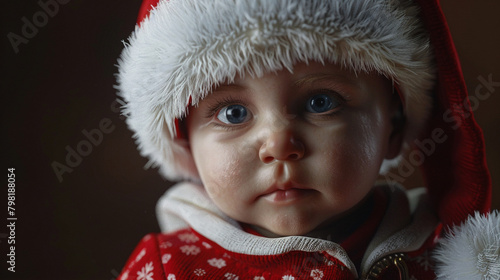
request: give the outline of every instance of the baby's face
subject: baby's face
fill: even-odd
[[[191,152],[204,187],[215,204],[227,215],[238,221],[258,226],[279,235],[303,235],[337,218],[360,202],[368,193],[377,177],[382,160],[398,154],[400,146],[392,131],[391,118],[396,107],[392,93],[392,87],[389,81],[375,73],[354,73],[332,64],[313,63],[308,65],[297,63],[292,74],[286,70],[267,74],[259,78],[248,77],[236,79],[234,83],[222,85],[200,102],[199,106],[190,108],[187,124]]]

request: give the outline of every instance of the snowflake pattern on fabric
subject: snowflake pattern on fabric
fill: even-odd
[[[223,276],[225,276],[227,280],[239,280],[239,277],[236,275],[231,273],[227,273]]]
[[[323,271],[322,271],[318,269],[314,269],[313,271],[312,269],[310,276],[315,280],[319,280],[323,279],[324,274]]]
[[[170,255],[172,254],[164,254],[162,257],[162,263],[164,264],[168,263],[172,256]]]
[[[206,249],[210,249],[213,247],[211,245],[206,242],[202,242],[202,244]]]
[[[129,275],[129,271],[125,271],[121,276],[119,279],[122,280],[127,280]]]
[[[135,260],[135,262],[139,262],[146,253],[146,249],[144,248],[137,256]]]
[[[186,233],[182,234],[179,234],[178,237],[180,240],[186,243],[193,243],[199,241],[199,239],[195,234],[191,233]]]
[[[214,259],[209,259],[207,262],[212,266],[220,269],[221,268],[225,266],[226,266],[226,262],[222,259],[212,258]]]
[[[160,248],[162,249],[166,249],[170,247],[172,247],[172,243],[170,242],[163,242],[160,244]]]
[[[137,280],[154,280],[153,278],[154,272],[153,274],[154,265],[153,267],[153,262],[149,262],[139,271],[137,273]]]
[[[186,245],[181,247],[180,248],[180,249],[184,254],[189,255],[195,255],[199,254],[201,250],[200,249],[199,247],[192,245]]]
[[[195,275],[198,276],[202,276],[206,274],[205,270],[201,269],[196,269],[194,272]]]
[[[321,280],[326,279],[322,276],[323,270],[308,267],[305,271],[298,271],[302,277],[294,275],[293,269],[303,269],[303,265],[288,265],[286,269],[273,266],[270,270],[268,266],[256,269],[252,267],[254,271],[251,276],[246,269],[235,269],[235,265],[246,267],[247,263],[234,258],[233,253],[226,250],[190,229],[180,231],[174,234],[164,235],[158,235],[154,238],[148,238],[148,245],[138,246],[127,267],[132,272],[138,275],[137,280],[150,280],[161,275],[165,275],[162,279],[174,279],[202,279],[247,280],[295,280],[306,279]],[[316,263],[321,266],[326,267],[327,259]],[[154,256],[160,256],[153,264],[149,261],[155,260]],[[332,263],[331,266],[341,267],[340,265]],[[348,276],[341,279],[348,279]]]
[[[186,229],[175,233],[152,235],[154,237],[144,238],[131,256],[121,275],[118,279],[123,280],[170,280],[193,279],[250,280],[299,280],[354,279],[352,273],[339,260],[325,252],[314,252],[315,262],[305,264],[303,260],[311,257],[310,253],[297,251],[275,257],[271,256],[251,256],[247,255],[241,256],[236,253],[228,251],[191,229]],[[411,280],[420,280],[433,279],[432,262],[429,257],[431,253],[424,253],[408,259],[407,263],[410,270]],[[380,279],[393,279],[388,275],[384,276]],[[264,263],[262,258],[269,258]]]

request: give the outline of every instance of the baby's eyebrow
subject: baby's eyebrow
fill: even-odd
[[[342,84],[350,86],[357,87],[358,85],[353,77],[344,74],[338,73],[319,73],[317,74],[311,74],[300,78],[293,82],[293,86],[298,87],[302,87],[309,86],[315,83],[321,82],[325,82],[338,84]]]

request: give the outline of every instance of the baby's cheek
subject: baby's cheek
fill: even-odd
[[[210,172],[206,181],[203,182],[206,190],[209,196],[215,204],[221,210],[227,215],[235,219],[239,219],[242,211],[242,195],[240,194],[242,187],[239,176],[237,174],[237,170],[225,164],[221,165],[217,165],[213,164]]]
[[[208,191],[212,193],[215,196],[229,196],[241,182],[240,169],[241,171],[240,161],[232,153],[228,153],[228,150],[213,149],[207,157],[205,158],[204,163],[205,168],[204,172],[204,183]]]

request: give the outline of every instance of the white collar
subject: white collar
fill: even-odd
[[[157,205],[157,215],[162,232],[171,232],[190,227],[202,235],[213,241],[225,249],[232,252],[250,255],[275,255],[295,251],[313,252],[324,251],[341,261],[357,278],[357,273],[354,265],[343,248],[338,244],[331,241],[301,236],[292,236],[276,238],[270,238],[258,236],[243,231],[238,223],[221,212],[213,203],[201,186],[186,182],[177,184],[167,191],[160,199]],[[407,196],[404,190],[396,186],[384,188],[389,194],[390,200],[388,209],[373,239],[369,245],[361,266],[363,274],[367,273],[372,265],[381,258],[396,252],[409,252],[419,249],[438,224],[437,218],[430,212],[425,193],[412,192]],[[417,208],[411,216],[408,197]]]

